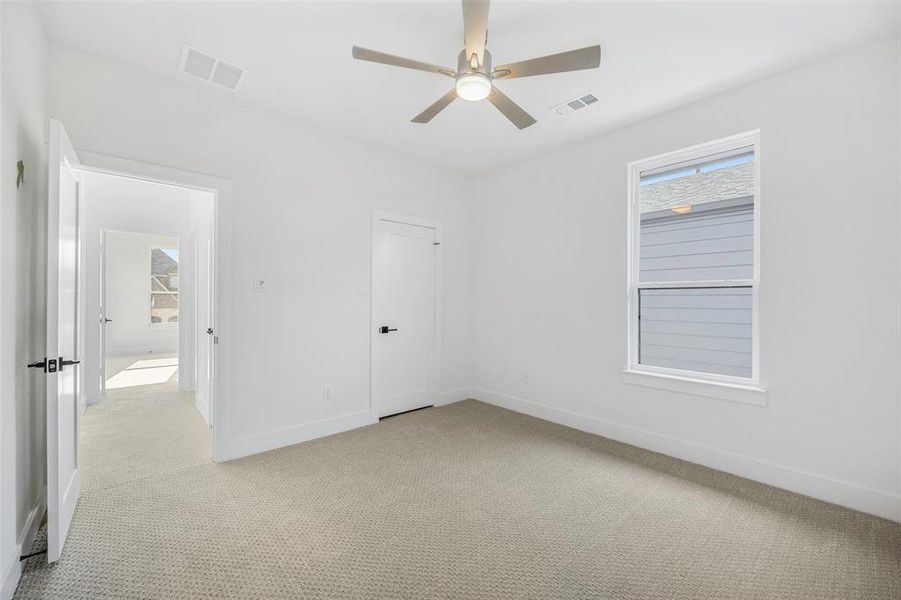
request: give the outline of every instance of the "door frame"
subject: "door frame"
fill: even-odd
[[[382,221],[429,228],[435,230],[436,250],[434,256],[435,280],[434,299],[434,361],[433,368],[435,383],[432,391],[434,404],[439,403],[442,386],[442,339],[443,305],[442,299],[443,283],[443,247],[442,222],[437,219],[382,209],[375,208],[372,215],[370,253],[369,306],[370,373],[369,382],[370,394],[369,409],[376,422],[379,418],[374,376],[376,348],[375,343],[377,338],[375,329],[376,325],[374,318],[375,301],[374,286],[378,267],[376,263],[377,256],[378,228]]]
[[[168,184],[213,193],[213,252],[214,270],[213,274],[214,287],[212,291],[215,317],[215,358],[213,362],[213,380],[210,409],[213,438],[213,461],[222,462],[229,458],[227,430],[231,384],[230,372],[231,358],[230,347],[227,341],[231,332],[231,275],[229,267],[231,263],[231,200],[232,186],[229,180],[209,175],[81,150],[79,154],[82,170],[162,184]]]

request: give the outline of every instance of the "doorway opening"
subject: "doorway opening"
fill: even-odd
[[[214,330],[214,202],[213,192],[167,182],[151,181],[124,173],[97,172],[86,168],[82,174],[83,230],[84,345],[82,371],[86,402],[80,417],[79,446],[83,489],[87,492],[108,489],[139,478],[162,475],[213,460],[212,422],[214,339],[207,331]]]
[[[120,172],[113,173],[86,168],[83,173],[84,235],[84,338],[82,379],[85,388],[83,414],[106,401],[142,397],[152,394],[182,394],[181,400],[191,402],[206,425],[212,426],[215,341],[214,306],[215,192],[168,182],[154,181]]]
[[[179,351],[180,239],[175,237],[104,229],[101,234],[101,334],[100,353],[102,397],[114,390],[120,390],[172,392],[178,390]]]

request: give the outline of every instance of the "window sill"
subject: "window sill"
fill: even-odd
[[[767,406],[767,389],[752,385],[742,385],[655,373],[630,369],[623,369],[622,374],[622,381],[627,384],[667,390],[682,393],[759,406]]]

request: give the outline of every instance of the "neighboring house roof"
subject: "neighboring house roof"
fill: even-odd
[[[752,196],[754,192],[754,162],[742,164],[641,186],[639,192],[640,212],[644,213],[673,208],[678,206],[693,205]]]
[[[178,263],[161,249],[157,248],[153,248],[151,252],[151,274],[159,276],[173,274],[178,272]]]
[[[151,281],[152,291],[165,291],[178,292],[178,262],[161,249],[154,247],[151,251]]]

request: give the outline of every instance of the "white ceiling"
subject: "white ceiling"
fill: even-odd
[[[355,44],[452,68],[463,43],[460,1],[378,2],[333,2],[47,3],[40,7],[50,42],[121,62],[247,105],[276,111],[345,137],[371,142],[473,176],[793,65],[898,32],[901,6],[895,2],[694,3],[672,2],[515,2],[496,0],[491,5],[488,46],[496,64],[597,44],[602,46],[601,69],[501,82],[498,87],[538,119],[538,124],[520,132],[487,102],[469,103],[458,100],[426,126],[409,120],[451,88],[453,81],[440,75],[353,61],[350,48]],[[227,92],[177,73],[182,46],[186,43],[249,70],[237,92]],[[548,108],[591,89],[601,100],[589,108],[561,119]]]

